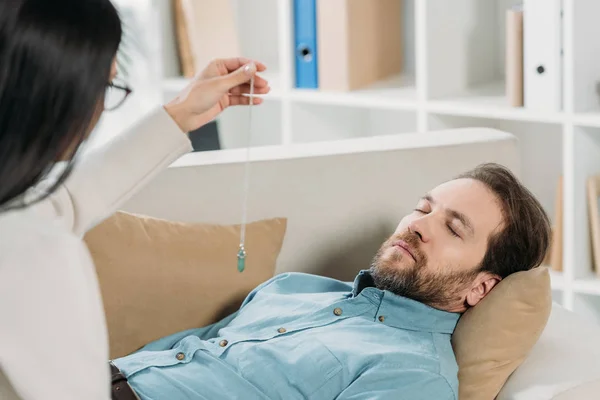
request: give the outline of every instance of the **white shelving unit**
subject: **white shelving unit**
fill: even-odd
[[[472,126],[494,127],[513,133],[520,138],[524,181],[540,199],[550,216],[554,220],[556,187],[559,176],[564,178],[563,197],[563,272],[552,272],[552,279],[555,301],[600,321],[600,276],[593,272],[590,248],[585,181],[589,175],[600,173],[600,96],[596,90],[600,78],[600,41],[596,40],[600,31],[600,2],[596,0],[563,0],[563,109],[558,112],[543,112],[510,106],[505,95],[504,82],[504,21],[506,9],[519,1],[509,0],[403,0],[404,73],[366,88],[350,92],[324,92],[294,89],[292,0],[233,0],[243,55],[264,61],[270,69],[266,75],[273,87],[263,106],[255,109],[252,145],[286,145],[303,142],[357,137]],[[162,93],[168,99],[188,83],[179,73],[169,0],[154,0],[162,22]],[[222,144],[226,148],[243,146],[247,125],[247,109],[233,109],[219,119]]]

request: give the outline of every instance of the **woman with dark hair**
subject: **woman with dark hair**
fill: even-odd
[[[134,127],[95,153],[79,159],[80,151],[104,111],[119,106],[131,91],[127,86],[115,84],[116,56],[122,33],[119,15],[110,0],[2,0],[0,7],[0,398],[41,399],[109,399],[110,388],[107,335],[99,288],[91,258],[81,238],[85,232],[113,212],[146,182],[192,148],[187,134],[212,120],[228,106],[248,105],[251,77],[266,68],[263,64],[244,59],[217,60],[208,65],[176,99],[151,113]],[[263,94],[269,91],[268,83],[257,75],[253,92]]]

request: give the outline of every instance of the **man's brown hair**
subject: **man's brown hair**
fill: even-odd
[[[551,225],[547,214],[542,206],[532,193],[523,185],[509,169],[501,165],[493,163],[485,163],[456,177],[476,180],[486,185],[496,196],[501,207],[503,218],[503,228],[489,238],[488,248],[480,267],[480,271],[486,271],[504,278],[513,273],[531,269],[542,264],[548,250],[551,237]]]

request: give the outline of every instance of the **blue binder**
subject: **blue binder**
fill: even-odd
[[[295,55],[295,67],[296,77],[295,82],[296,88],[309,88],[314,89],[318,88],[317,32],[316,31],[317,22],[316,7],[317,7],[316,0],[294,0],[294,33]]]

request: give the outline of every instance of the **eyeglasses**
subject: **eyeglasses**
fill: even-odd
[[[106,111],[111,111],[116,109],[122,105],[130,94],[132,93],[132,89],[125,84],[117,80],[113,80],[112,82],[107,85],[104,102],[104,107]]]

